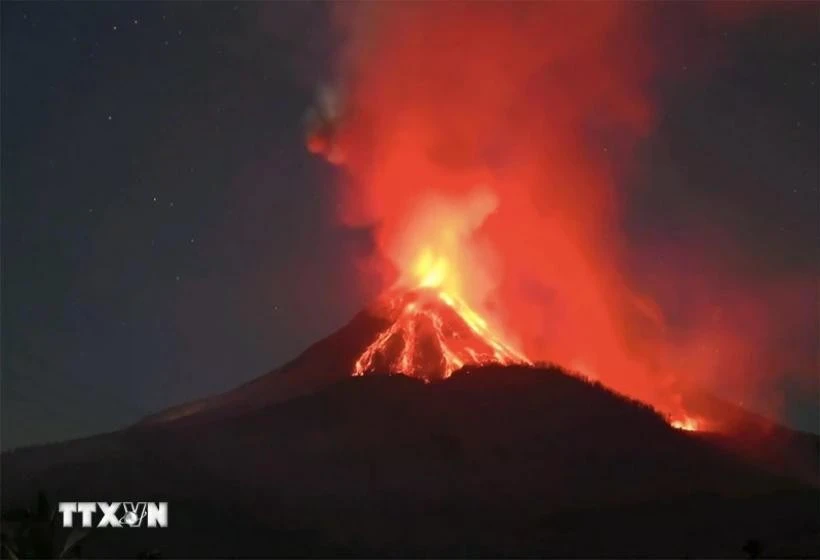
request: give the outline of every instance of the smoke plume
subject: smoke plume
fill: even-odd
[[[665,305],[642,290],[640,279],[625,273],[625,263],[633,257],[620,226],[627,193],[623,180],[632,167],[634,147],[651,133],[657,108],[651,89],[664,61],[649,32],[651,8],[641,3],[450,3],[341,3],[335,17],[346,39],[335,87],[324,92],[309,125],[309,149],[345,166],[351,184],[343,199],[339,217],[349,226],[373,228],[379,251],[374,262],[385,263],[384,284],[397,280],[417,247],[452,231],[462,250],[458,265],[468,299],[496,322],[531,359],[551,361],[575,370],[673,414],[690,388],[733,377],[739,386],[755,379],[750,373],[765,351],[769,335],[766,323],[774,311],[754,291],[722,298],[724,312],[743,325],[715,321],[713,302],[717,277],[676,266],[658,269],[691,305],[689,323],[682,329],[668,325]],[[734,9],[727,17],[743,20]]]

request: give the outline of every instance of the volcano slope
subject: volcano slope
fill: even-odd
[[[558,369],[523,366],[488,366],[463,369],[444,381],[429,383],[399,375],[346,376],[320,389],[286,399],[277,394],[265,405],[260,395],[252,406],[241,407],[235,397],[223,397],[186,415],[142,423],[126,430],[76,441],[14,451],[2,455],[4,507],[29,504],[40,488],[57,500],[168,500],[168,529],[97,529],[84,548],[86,556],[123,557],[156,547],[165,557],[245,557],[306,556],[743,557],[747,542],[756,540],[763,555],[815,557],[820,550],[820,496],[816,485],[773,473],[702,434],[676,430],[649,408]]]

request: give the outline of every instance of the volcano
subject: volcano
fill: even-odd
[[[558,368],[532,365],[488,330],[470,324],[470,314],[434,289],[390,293],[290,362],[231,391],[174,407],[122,430],[78,440],[6,452],[2,456],[4,506],[27,506],[41,489],[55,500],[160,500],[169,502],[169,528],[160,530],[99,531],[82,549],[87,557],[133,557],[148,548],[170,557],[453,557],[472,556],[563,557],[736,557],[749,545],[775,556],[814,556],[819,535],[817,436],[785,429],[757,429],[748,412],[735,411],[739,431],[716,434],[678,430],[653,409]]]
[[[447,378],[456,370],[466,365],[497,363],[501,364],[530,363],[524,356],[507,345],[494,335],[484,320],[463,301],[445,292],[427,288],[409,291],[394,291],[381,298],[374,308],[375,313],[387,318],[389,324],[363,352],[354,365],[353,374],[360,375],[381,371],[388,371],[429,380]]]

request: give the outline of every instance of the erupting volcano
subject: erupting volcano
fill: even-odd
[[[374,313],[387,319],[390,324],[364,351],[354,365],[354,376],[380,371],[390,371],[429,380],[447,378],[456,370],[466,365],[496,363],[504,364],[529,363],[527,358],[502,340],[481,314],[474,310],[457,292],[457,277],[449,261],[428,249],[423,251],[412,267],[411,281],[416,285],[410,289],[399,287],[386,293],[374,307]]]
[[[665,219],[653,202],[654,178],[639,165],[657,123],[656,92],[664,64],[645,29],[647,14],[627,4],[607,3],[590,7],[571,3],[481,4],[467,10],[458,2],[398,6],[391,3],[344,4],[337,22],[346,41],[334,69],[305,116],[305,146],[334,166],[340,189],[332,211],[341,227],[368,234],[369,248],[354,255],[360,273],[358,298],[382,297],[371,309],[385,324],[344,369],[346,373],[396,372],[429,380],[447,377],[464,364],[549,362],[559,365],[657,409],[682,431],[716,430],[720,414],[698,414],[688,402],[704,388],[725,394],[736,403],[756,399],[764,370],[783,361],[769,356],[769,328],[778,322],[767,306],[778,297],[747,295],[733,274],[722,279],[721,266],[700,258],[701,234],[652,240],[643,235]]]
[[[429,380],[448,377],[456,370],[468,364],[498,363],[502,364],[529,363],[526,357],[503,342],[491,331],[484,319],[463,301],[445,292],[429,288],[423,288],[418,290],[394,293],[383,298],[378,311],[390,318],[391,323],[361,355],[354,366],[354,375],[361,375],[378,371],[390,371]]]

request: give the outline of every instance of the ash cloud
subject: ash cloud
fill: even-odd
[[[393,255],[406,238],[408,213],[433,199],[468,200],[479,183],[491,186],[498,205],[472,232],[470,240],[493,258],[472,260],[482,277],[481,301],[520,340],[527,355],[576,368],[618,390],[671,413],[678,412],[689,390],[716,390],[738,402],[752,398],[772,411],[778,398],[760,399],[783,380],[776,361],[782,358],[790,371],[816,372],[800,352],[790,351],[785,328],[806,329],[813,319],[795,310],[805,307],[806,270],[778,278],[734,282],[731,294],[725,292],[727,269],[706,264],[715,262],[714,244],[732,247],[731,237],[715,231],[684,248],[678,242],[656,247],[634,243],[624,232],[623,219],[632,198],[626,179],[635,172],[635,148],[653,133],[662,104],[655,87],[658,80],[671,72],[666,62],[675,56],[652,26],[658,24],[658,7],[633,3],[346,3],[334,5],[337,30],[346,40],[338,61],[339,83],[321,92],[306,129],[308,149],[344,166],[352,187],[345,191],[339,218],[348,226],[373,228],[378,250],[373,262]],[[716,21],[745,26],[773,7],[749,9],[710,5],[686,8],[684,20],[708,27]],[[674,23],[669,34],[687,36],[685,25]],[[718,38],[700,48],[721,52]],[[706,73],[714,62],[704,57],[698,70]],[[796,378],[811,387],[809,376],[801,372]],[[652,285],[662,275],[665,286]]]

